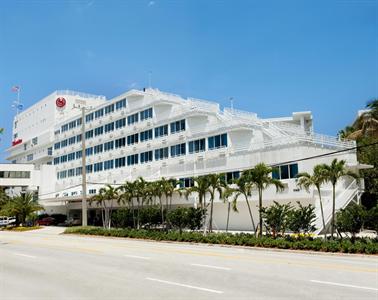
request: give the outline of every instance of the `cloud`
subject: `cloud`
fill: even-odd
[[[150,7],[154,6],[156,2],[154,1],[149,1],[148,6],[149,7]]]

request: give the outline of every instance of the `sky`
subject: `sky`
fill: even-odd
[[[255,112],[261,117],[289,116],[295,111],[313,111],[315,132],[333,135],[353,121],[358,109],[363,109],[368,101],[378,97],[378,0],[265,0],[185,0],[166,1],[162,0],[86,1],[15,1],[0,0],[0,127],[6,128],[0,142],[0,162],[4,162],[6,157],[5,149],[11,145],[12,123],[15,112],[11,106],[17,96],[10,90],[13,85],[21,86],[21,100],[26,108],[57,89],[68,89],[113,97],[133,88],[141,89],[148,86],[150,73],[152,87],[184,96],[214,101],[228,107],[233,96],[235,108]]]

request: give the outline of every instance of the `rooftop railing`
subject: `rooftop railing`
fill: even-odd
[[[87,93],[77,92],[79,91],[67,90],[58,90],[54,92],[59,95],[65,95],[78,96],[82,98],[92,98],[102,100],[106,100],[106,97],[102,95],[96,95]]]

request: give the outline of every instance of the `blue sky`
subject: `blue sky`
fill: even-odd
[[[132,1],[10,1],[2,0],[0,6],[0,127],[6,128],[0,144],[0,162],[5,160],[4,151],[11,143],[11,126],[14,113],[10,106],[16,95],[11,92],[12,85],[21,85],[21,100],[27,107],[57,89],[70,89],[113,97],[131,88],[142,88],[148,85],[148,73],[152,71],[152,86],[162,90],[188,96],[216,101],[224,105],[229,105],[229,98],[233,97],[236,108],[255,112],[262,117],[285,116],[295,111],[308,110],[313,111],[316,131],[332,135],[352,121],[358,109],[363,108],[368,100],[378,97],[378,0],[256,1],[250,0],[220,1],[191,0],[183,1],[144,0]]]

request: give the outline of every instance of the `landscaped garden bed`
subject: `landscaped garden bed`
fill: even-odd
[[[288,236],[275,238],[266,236],[259,238],[252,234],[244,233],[239,233],[235,234],[229,233],[209,233],[205,235],[201,232],[188,232],[170,231],[139,229],[118,229],[120,228],[107,229],[100,227],[74,227],[65,229],[65,234],[78,234],[117,237],[144,239],[160,241],[169,241],[214,244],[243,246],[285,249],[303,250],[329,252],[355,253],[374,254],[378,254],[378,239],[362,238],[358,238],[353,242],[349,239],[324,240],[323,238],[299,237]]]

